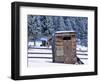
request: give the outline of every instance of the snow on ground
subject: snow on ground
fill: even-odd
[[[48,59],[36,58],[33,59],[31,58],[28,59],[29,62],[40,63],[52,63],[52,59]]]
[[[41,58],[45,57],[52,58],[52,54],[28,54],[28,57],[43,57]]]
[[[87,59],[88,57],[88,55],[78,55],[76,56],[83,59]]]
[[[78,44],[76,50],[88,51],[88,47],[83,46],[79,45]]]
[[[29,58],[28,61],[28,67],[34,67],[32,66],[37,67],[47,67],[51,66],[49,67],[54,66],[65,66],[68,65],[66,66],[72,65],[76,65],[74,64],[70,64],[58,63],[54,63],[53,64],[52,59],[47,59],[35,58],[36,59]]]
[[[36,46],[34,46],[34,42],[28,42],[28,47],[31,48],[52,48],[51,44],[50,46],[40,46],[42,43],[42,41],[36,41],[35,44],[36,42]]]
[[[88,59],[80,59],[86,66],[88,63]]]
[[[52,46],[30,46],[30,48],[52,48]]]
[[[39,47],[42,43],[42,41],[35,41],[37,47]],[[34,42],[28,42],[28,46],[34,46]]]

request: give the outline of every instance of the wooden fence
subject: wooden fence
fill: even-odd
[[[52,61],[52,48],[32,48],[28,49],[28,57],[27,55],[28,59],[34,59],[32,60],[37,59],[39,62],[40,60],[39,59],[45,60],[46,59],[50,59],[48,60]],[[87,64],[88,56],[87,52],[89,51],[83,50],[85,51],[81,50],[76,50],[77,58],[81,60],[80,61],[84,63],[85,64]]]

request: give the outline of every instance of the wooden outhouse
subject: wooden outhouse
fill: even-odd
[[[76,33],[73,31],[59,31],[55,32],[55,33],[53,37],[53,44],[52,48],[53,52],[53,62],[59,63],[74,64],[77,62],[76,51]]]

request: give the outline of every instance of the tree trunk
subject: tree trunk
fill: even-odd
[[[34,46],[36,46],[36,41],[34,39]]]

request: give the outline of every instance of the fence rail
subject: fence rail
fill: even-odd
[[[43,49],[52,50],[52,48],[44,47],[37,48],[39,47],[35,48],[37,47],[32,47],[28,49]],[[87,52],[87,50],[75,50],[78,52]]]

